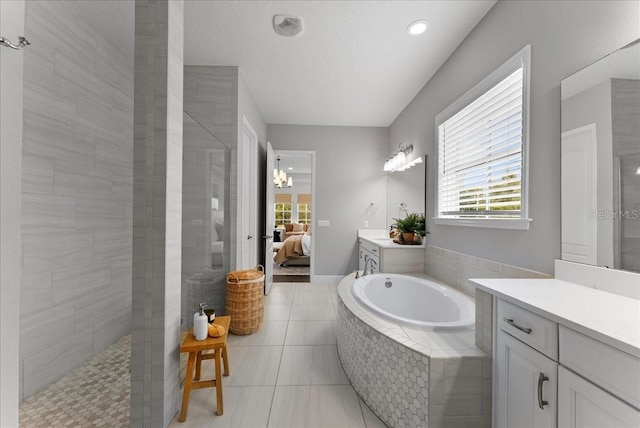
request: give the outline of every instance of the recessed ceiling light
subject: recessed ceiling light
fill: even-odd
[[[288,170],[292,171],[294,169],[292,167],[288,167]]]
[[[412,22],[407,28],[407,32],[412,35],[418,35],[424,33],[429,27],[429,22],[425,20],[419,20]]]

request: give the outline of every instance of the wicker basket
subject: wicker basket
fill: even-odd
[[[248,270],[234,271],[227,274],[227,283],[226,314],[231,317],[229,332],[239,335],[245,335],[253,333],[258,330],[262,323],[264,315],[264,268],[260,265],[255,268]]]

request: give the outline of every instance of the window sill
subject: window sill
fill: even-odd
[[[455,218],[433,217],[434,223],[439,225],[472,227],[500,229],[521,230],[529,230],[529,226],[532,220],[533,219],[489,219],[485,218],[481,219],[467,218]]]

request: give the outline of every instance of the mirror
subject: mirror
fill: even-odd
[[[630,271],[640,272],[640,39],[563,80],[561,86],[561,201],[562,224],[561,253],[564,260]]]
[[[412,212],[425,213],[426,185],[426,154],[422,162],[404,171],[390,173],[387,177],[387,226],[395,223],[394,218],[401,218]]]

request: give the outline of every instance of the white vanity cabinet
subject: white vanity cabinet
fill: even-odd
[[[424,258],[424,245],[402,245],[395,243],[390,239],[369,239],[360,237],[358,240],[359,246],[359,270],[364,270],[365,256],[372,258],[376,263],[373,269],[374,273],[382,272],[387,273],[400,273],[423,272]]]
[[[375,264],[369,264],[369,267],[371,267],[374,273],[378,273],[380,270],[380,248],[376,245],[368,241],[363,239],[359,239],[359,269],[360,271],[364,270],[366,258],[374,259]]]
[[[551,428],[556,427],[557,344],[557,325],[528,311],[500,300],[497,308],[498,326],[495,355],[494,373],[496,373],[496,427],[506,428],[521,427]]]
[[[560,326],[560,337],[561,349],[558,388],[558,426],[575,428],[582,427],[640,427],[640,361],[633,356],[565,327]]]
[[[555,279],[473,279],[473,283],[481,290],[493,295],[494,378],[493,383],[494,393],[493,428],[528,427],[593,427],[640,428],[640,317],[640,304],[638,300]]]

